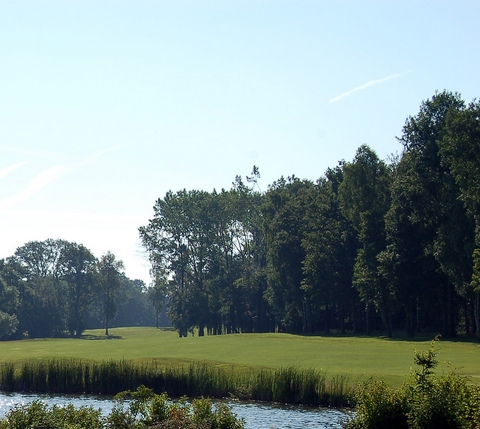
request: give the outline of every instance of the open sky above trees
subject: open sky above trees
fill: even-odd
[[[0,52],[2,57],[0,111],[0,257],[8,257],[27,241],[59,238],[80,243],[99,256],[109,250],[124,261],[127,276],[148,281],[148,262],[139,241],[138,229],[153,217],[153,204],[169,190],[229,188],[236,175],[248,175],[254,164],[260,167],[262,192],[283,174],[315,180],[341,159],[352,160],[359,145],[367,144],[383,159],[403,148],[397,139],[408,116],[417,114],[421,102],[444,89],[458,91],[467,102],[479,96],[480,61],[478,55],[480,7],[476,1],[404,1],[400,2],[356,1],[146,1],[61,2],[53,1],[0,2]]]

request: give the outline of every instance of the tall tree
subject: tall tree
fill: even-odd
[[[64,249],[59,260],[62,276],[66,283],[67,288],[66,293],[68,312],[68,328],[71,334],[80,337],[85,327],[85,322],[86,316],[95,296],[95,281],[97,270],[97,263],[96,259],[90,251],[85,246],[75,243],[68,243]]]
[[[274,312],[278,329],[290,332],[308,332],[310,325],[310,304],[302,285],[304,277],[302,265],[305,258],[305,250],[302,245],[305,224],[304,220],[313,191],[314,185],[311,181],[302,181],[295,177],[290,177],[286,179],[282,178],[271,185],[264,197],[263,216],[267,248],[267,273],[268,287],[265,294],[268,301]]]
[[[445,134],[439,142],[440,152],[444,166],[449,168],[460,190],[459,199],[463,202],[468,214],[473,220],[475,225],[474,246],[472,253],[472,267],[473,271],[470,285],[475,293],[475,306],[476,328],[477,334],[480,338],[480,105],[479,101],[474,101],[465,109],[452,109],[448,112],[446,120]]]
[[[180,336],[186,336],[189,330],[197,326],[202,334],[208,318],[208,295],[205,286],[205,281],[208,274],[211,239],[211,213],[209,203],[211,196],[206,191],[188,191],[183,190],[176,193],[169,191],[164,198],[157,201],[154,207],[154,219],[150,221],[148,225],[139,229],[143,245],[148,250],[154,276],[165,272],[169,278],[168,294],[170,317]]]
[[[264,195],[261,191],[258,182],[260,175],[258,167],[254,166],[251,177],[247,177],[247,182],[253,184],[249,188],[238,176],[230,193],[234,194],[233,203],[236,209],[234,218],[238,226],[237,231],[238,238],[236,240],[238,244],[236,256],[238,270],[234,284],[240,298],[244,303],[243,310],[242,331],[259,332],[272,331],[274,327],[268,304],[265,298],[265,293],[267,288],[266,257],[267,250],[262,210]]]
[[[418,215],[416,207],[424,197],[421,187],[418,186],[417,175],[413,166],[412,154],[405,153],[395,170],[392,188],[392,202],[386,217],[386,227],[387,247],[379,256],[380,266],[380,272],[384,278],[388,278],[395,291],[396,302],[401,308],[404,318],[404,326],[409,336],[414,336],[415,332],[419,327],[419,311],[421,307],[423,319],[430,314],[430,309],[439,313],[439,308],[434,308],[434,302],[432,298],[436,264],[431,255],[426,255],[424,250],[431,237],[427,232],[422,218]],[[423,307],[428,300],[431,307]]]
[[[122,285],[122,276],[124,268],[123,261],[117,260],[114,254],[110,252],[108,252],[102,256],[98,264],[98,271],[99,291],[102,301],[102,307],[104,319],[105,335],[109,337],[109,322],[117,315],[117,299],[119,290]]]
[[[212,201],[213,223],[212,233],[211,276],[208,283],[212,296],[218,296],[212,302],[219,306],[216,311],[220,314],[219,320],[225,332],[244,331],[257,331],[265,329],[262,325],[265,321],[265,312],[262,306],[265,283],[260,282],[265,265],[265,256],[264,237],[262,228],[260,207],[262,196],[244,184],[238,175],[230,191],[223,190],[219,193],[214,192]]]
[[[358,296],[352,286],[353,268],[358,245],[355,232],[350,223],[341,213],[338,198],[338,188],[343,179],[343,170],[339,166],[335,169],[329,169],[323,178],[319,179],[317,183],[312,204],[305,217],[307,229],[301,244],[305,250],[305,259],[303,263],[303,271],[305,275],[302,286],[309,298],[312,308],[312,331],[318,331],[323,329],[327,334],[331,327],[339,328],[343,334],[346,329],[345,320],[352,314],[351,320],[355,321],[355,313],[354,309]],[[355,330],[359,326],[350,326]]]
[[[358,238],[362,245],[357,254],[354,270],[354,278],[353,282],[366,306],[367,333],[370,329],[368,324],[370,307],[375,307],[380,313],[389,336],[392,335],[391,319],[393,296],[390,286],[379,273],[378,255],[385,250],[385,230],[384,217],[388,210],[390,202],[390,185],[391,175],[388,167],[368,146],[364,145],[358,149],[353,162],[344,164],[343,169],[344,178],[339,188],[339,198],[341,210],[346,219],[351,222],[358,235]]]
[[[18,297],[19,293],[16,287],[7,284],[7,282],[2,275],[5,270],[5,261],[0,259],[0,339],[2,340],[12,335],[16,332],[19,323],[16,312],[17,312],[19,303]]]
[[[448,112],[462,110],[465,106],[459,95],[444,91],[423,102],[417,115],[407,118],[400,141],[404,147],[404,152],[396,171],[393,187],[392,207],[388,216],[388,229],[390,258],[385,258],[393,263],[393,273],[400,287],[399,294],[406,309],[407,319],[407,329],[412,336],[417,325],[423,321],[423,325],[430,324],[430,328],[440,330],[446,335],[455,336],[456,306],[459,290],[463,288],[460,272],[466,268],[463,253],[468,250],[469,222],[458,198],[459,191],[448,169],[442,164],[439,152],[439,142],[443,139]]]
[[[21,331],[32,337],[49,337],[63,332],[67,318],[65,309],[66,303],[65,284],[61,277],[60,258],[68,242],[61,240],[48,239],[43,241],[31,241],[16,249],[15,253],[8,263],[12,270],[18,272],[18,276],[22,279],[19,285],[21,307],[19,317]]]

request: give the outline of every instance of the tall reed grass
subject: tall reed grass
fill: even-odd
[[[180,366],[170,366],[154,361],[140,363],[127,360],[95,362],[76,359],[53,359],[45,361],[27,361],[19,365],[9,362],[0,364],[0,389],[4,391],[16,391],[69,394],[103,394],[112,395],[125,390],[134,390],[143,385],[148,387],[159,393],[166,392],[169,396],[178,397],[185,395],[191,397],[207,396],[213,398],[236,397],[243,399],[312,405],[337,406],[349,406],[352,388],[345,375],[336,375],[330,378],[322,371],[289,367],[277,369],[268,368],[252,369],[245,371],[232,367],[221,367],[203,362],[195,362]]]

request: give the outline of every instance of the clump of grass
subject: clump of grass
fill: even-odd
[[[15,383],[15,365],[11,361],[6,363],[2,363],[0,367],[0,378],[1,380],[0,385],[3,390],[8,391],[13,391]]]
[[[348,377],[344,374],[338,374],[333,376],[325,392],[325,396],[328,397],[328,401],[329,405],[335,407],[347,405],[345,402],[345,398],[350,396],[352,392],[351,386],[348,382]]]
[[[348,378],[343,375],[334,376],[329,382],[326,372],[313,369],[301,369],[294,367],[288,367],[277,369],[262,369],[254,371],[239,384],[237,391],[240,397],[244,399],[311,405],[336,406],[345,406],[350,405],[349,399],[353,388],[348,383]]]
[[[340,406],[349,405],[348,401],[350,390],[346,376],[338,375],[328,380],[325,372],[312,369],[302,369],[291,367],[277,369],[261,368],[243,372],[233,367],[221,367],[203,362],[193,362],[187,365],[179,366],[160,365],[157,361],[139,363],[124,360],[114,361],[93,362],[74,359],[54,359],[46,361],[27,361],[16,367],[13,363],[3,363],[0,368],[0,388],[5,391],[22,391],[56,393],[115,394],[121,391],[133,390],[144,384],[156,392],[165,392],[174,397],[186,396],[193,397],[206,396],[220,398],[232,396],[244,399],[311,405],[330,405]]]

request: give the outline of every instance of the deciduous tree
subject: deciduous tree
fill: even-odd
[[[459,95],[444,91],[423,102],[417,115],[407,118],[400,141],[404,147],[404,153],[398,166],[393,185],[393,195],[387,228],[389,237],[391,256],[388,260],[395,261],[395,277],[402,289],[398,292],[407,310],[407,321],[408,331],[413,335],[415,314],[421,314],[431,319],[435,325],[430,328],[440,329],[446,335],[455,336],[456,301],[464,285],[463,277],[469,270],[465,252],[469,252],[469,242],[472,235],[469,231],[469,221],[459,201],[459,190],[449,170],[444,164],[439,153],[439,143],[444,137],[446,130],[446,120],[450,112],[457,112],[464,109],[464,104]],[[412,291],[404,295],[403,291]],[[438,314],[441,320],[439,325]]]
[[[393,294],[389,284],[379,273],[378,255],[385,250],[385,229],[384,218],[390,204],[390,189],[391,175],[388,167],[385,162],[380,160],[374,151],[364,144],[358,149],[353,162],[344,164],[343,169],[344,178],[339,187],[339,195],[340,207],[343,214],[357,232],[361,246],[358,250],[354,270],[354,277],[353,282],[366,306],[367,333],[369,329],[369,307],[375,307],[380,313],[389,336],[392,336],[391,319],[393,300]]]
[[[480,105],[479,101],[474,101],[465,109],[451,109],[447,114],[444,138],[439,140],[440,152],[444,166],[450,170],[460,190],[459,198],[464,204],[468,214],[473,220],[475,224],[474,247],[471,260],[473,273],[470,284],[475,294],[475,309],[477,334],[480,338]],[[458,264],[459,268],[464,268],[465,264]]]
[[[275,315],[278,328],[290,332],[305,332],[309,331],[310,305],[307,295],[302,287],[304,276],[302,265],[305,258],[305,250],[302,245],[305,229],[305,216],[308,209],[314,186],[311,181],[302,181],[295,177],[290,177],[286,179],[282,178],[271,185],[264,198],[263,212],[267,249],[267,275],[268,285],[266,296]]]
[[[343,178],[343,172],[341,167],[327,170],[325,177],[319,179],[315,187],[314,198],[305,218],[306,230],[301,246],[305,249],[305,259],[303,263],[303,271],[305,276],[302,286],[311,302],[312,324],[313,331],[324,330],[327,334],[332,326],[344,333],[346,328],[345,321],[348,315],[355,315],[355,303],[358,299],[358,295],[352,287],[354,261],[358,247],[358,241],[350,222],[341,213],[338,198],[338,188]],[[353,329],[359,328],[354,325]]]
[[[117,315],[117,299],[119,290],[122,285],[122,276],[124,268],[123,261],[117,260],[114,254],[110,252],[106,252],[100,259],[98,266],[98,291],[101,297],[103,314],[104,318],[105,334],[107,337],[109,334],[109,322]]]
[[[65,247],[62,253],[59,261],[62,277],[66,283],[66,293],[68,313],[68,328],[71,334],[80,337],[85,327],[85,318],[95,296],[95,281],[97,270],[97,260],[90,251],[85,246],[75,243],[68,243]]]

